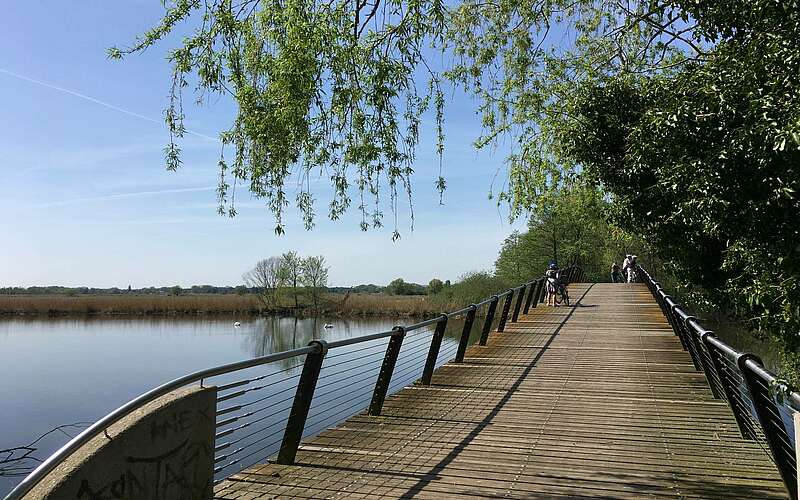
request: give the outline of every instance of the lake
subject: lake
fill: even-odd
[[[76,423],[83,424],[53,432],[37,443],[31,459],[8,461],[21,455],[0,454],[0,495],[7,493],[39,459],[45,458],[84,426],[149,389],[172,379],[197,370],[303,346],[313,339],[336,340],[390,330],[395,325],[415,322],[407,319],[379,318],[358,319],[273,317],[243,320],[239,328],[234,327],[235,318],[168,318],[129,319],[85,318],[0,320],[0,450],[29,444],[42,434],[58,426]],[[315,432],[344,419],[368,405],[387,339],[380,340],[330,350],[323,367],[306,434]],[[406,337],[392,384],[393,391],[414,380],[422,373],[432,328],[427,328]],[[283,382],[266,395],[254,393],[238,403],[252,404],[254,410],[263,411],[254,403],[265,399],[271,403],[282,395],[291,398],[303,358],[297,358],[252,369],[260,376]],[[453,357],[463,323],[450,320],[437,365]],[[286,415],[290,401],[283,407],[267,406],[269,413],[258,419],[264,427],[279,425]],[[267,442],[257,448],[261,460],[277,450],[275,443]],[[233,380],[250,374],[230,374]],[[325,323],[334,324],[332,329],[322,328]]]

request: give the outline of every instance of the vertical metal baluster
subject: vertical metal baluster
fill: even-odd
[[[513,299],[514,293],[513,288],[506,297],[497,329],[497,332],[503,332],[505,325],[507,321],[511,305]]]
[[[542,278],[542,284],[541,288],[539,292],[539,296],[537,300],[538,303],[544,303],[546,295],[547,281],[545,278]]]
[[[479,341],[479,345],[485,346],[488,340],[488,336],[490,332],[492,322],[493,322],[499,298],[497,295],[492,297],[492,301],[489,306],[482,331],[482,333]]]
[[[447,314],[442,314],[440,319],[437,324],[431,340],[431,343],[427,357],[421,381],[421,385],[430,385],[431,380],[440,349],[442,341],[448,320]]]
[[[394,327],[395,333],[390,337],[384,358],[373,393],[368,412],[372,416],[377,416],[381,414],[383,404],[388,391],[389,386],[402,344],[405,334],[405,329],[401,326]]]
[[[534,294],[538,285],[538,281],[534,281],[529,284],[529,292],[528,292],[525,304],[523,311],[523,314],[528,314],[532,303]]]
[[[747,427],[743,412],[747,411],[746,408],[742,408],[740,403],[736,398],[734,394],[735,389],[733,385],[735,383],[726,375],[720,357],[725,355],[716,348],[711,339],[716,340],[716,336],[710,333],[704,336],[704,341],[710,352],[712,361],[716,371],[720,379],[726,399],[735,419],[740,433],[743,438],[751,440],[755,439]]]
[[[466,316],[458,348],[454,362],[459,363],[463,362],[464,357],[468,344],[476,313],[477,307],[475,304],[471,304],[468,312]]]
[[[512,315],[511,322],[514,323],[518,321],[519,315],[523,301],[525,297],[525,292],[528,285],[523,285],[518,292],[517,298]]]
[[[717,399],[721,399],[721,395],[719,389],[716,385],[712,376],[713,368],[710,364],[709,357],[703,354],[707,353],[699,333],[695,332],[690,323],[692,319],[696,321],[696,317],[690,316],[684,322],[689,335],[700,362],[703,371],[714,398]]]
[[[310,341],[309,346],[319,346],[317,351],[307,354],[301,375],[299,379],[290,415],[289,415],[280,449],[277,458],[277,463],[284,465],[292,465],[294,461],[301,440],[324,358],[327,352],[327,342],[320,340]]]

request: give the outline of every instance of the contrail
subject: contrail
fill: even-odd
[[[79,198],[75,199],[59,201],[33,205],[32,208],[43,208],[78,204],[87,202],[113,200],[114,199],[128,198],[155,195],[205,191],[210,191],[218,188],[214,186],[205,187],[183,188],[123,193],[113,194],[94,197]]]
[[[124,109],[112,104],[92,97],[82,93],[29,77],[24,75],[0,68],[0,73],[31,83],[71,95],[136,118],[159,124],[163,124],[164,120],[159,120],[128,110]],[[186,129],[185,133],[213,141],[218,142],[219,139],[197,132]]]

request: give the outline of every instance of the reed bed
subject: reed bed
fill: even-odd
[[[440,303],[428,296],[420,295],[407,296],[403,295],[367,294],[352,294],[348,296],[342,295],[328,295],[328,302],[334,302],[325,306],[326,312],[346,316],[386,315],[395,316],[421,316],[437,314],[441,312]]]
[[[219,314],[254,315],[275,313],[309,315],[316,313],[344,316],[388,315],[393,316],[421,316],[441,312],[440,305],[425,296],[392,296],[380,294],[328,294],[323,297],[316,312],[309,303],[301,303],[300,310],[293,310],[288,299],[272,310],[264,309],[255,295],[213,294],[192,294],[177,296],[153,295],[0,295],[0,315],[44,315],[49,316],[72,315],[117,315],[126,316],[165,315],[210,315]]]
[[[0,297],[0,314],[15,315],[160,315],[221,314],[255,314],[259,312],[259,305],[255,296],[223,295],[196,295],[174,296],[144,295],[95,295],[73,296],[51,295],[10,295]]]

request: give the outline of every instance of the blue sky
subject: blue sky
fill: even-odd
[[[455,93],[448,102],[444,167],[448,184],[443,207],[433,184],[438,174],[431,121],[424,130],[414,176],[415,229],[412,234],[406,207],[399,212],[400,241],[391,242],[392,219],[387,212],[386,228],[364,232],[358,228],[359,216],[355,211],[334,224],[323,217],[331,194],[324,181],[319,182],[316,228],[307,233],[296,211],[288,211],[286,236],[273,235],[274,220],[262,204],[240,189],[237,194],[239,215],[233,219],[217,216],[214,190],[217,178],[218,143],[211,139],[229,124],[235,108],[224,100],[187,110],[187,127],[201,135],[183,139],[184,165],[177,173],[165,172],[162,153],[168,135],[161,119],[169,84],[169,68],[164,55],[174,40],[119,63],[106,58],[107,47],[126,44],[159,19],[162,9],[158,0],[128,0],[124,2],[14,2],[7,5],[0,20],[0,166],[0,231],[4,236],[0,251],[0,286],[46,284],[135,287],[180,284],[239,284],[243,273],[258,259],[293,249],[302,254],[323,255],[331,266],[331,284],[385,283],[397,277],[425,283],[433,277],[453,280],[466,271],[490,268],[502,241],[520,222],[510,226],[505,212],[486,196],[497,170],[503,171],[504,150],[476,153],[471,145],[481,126],[469,97]]]

